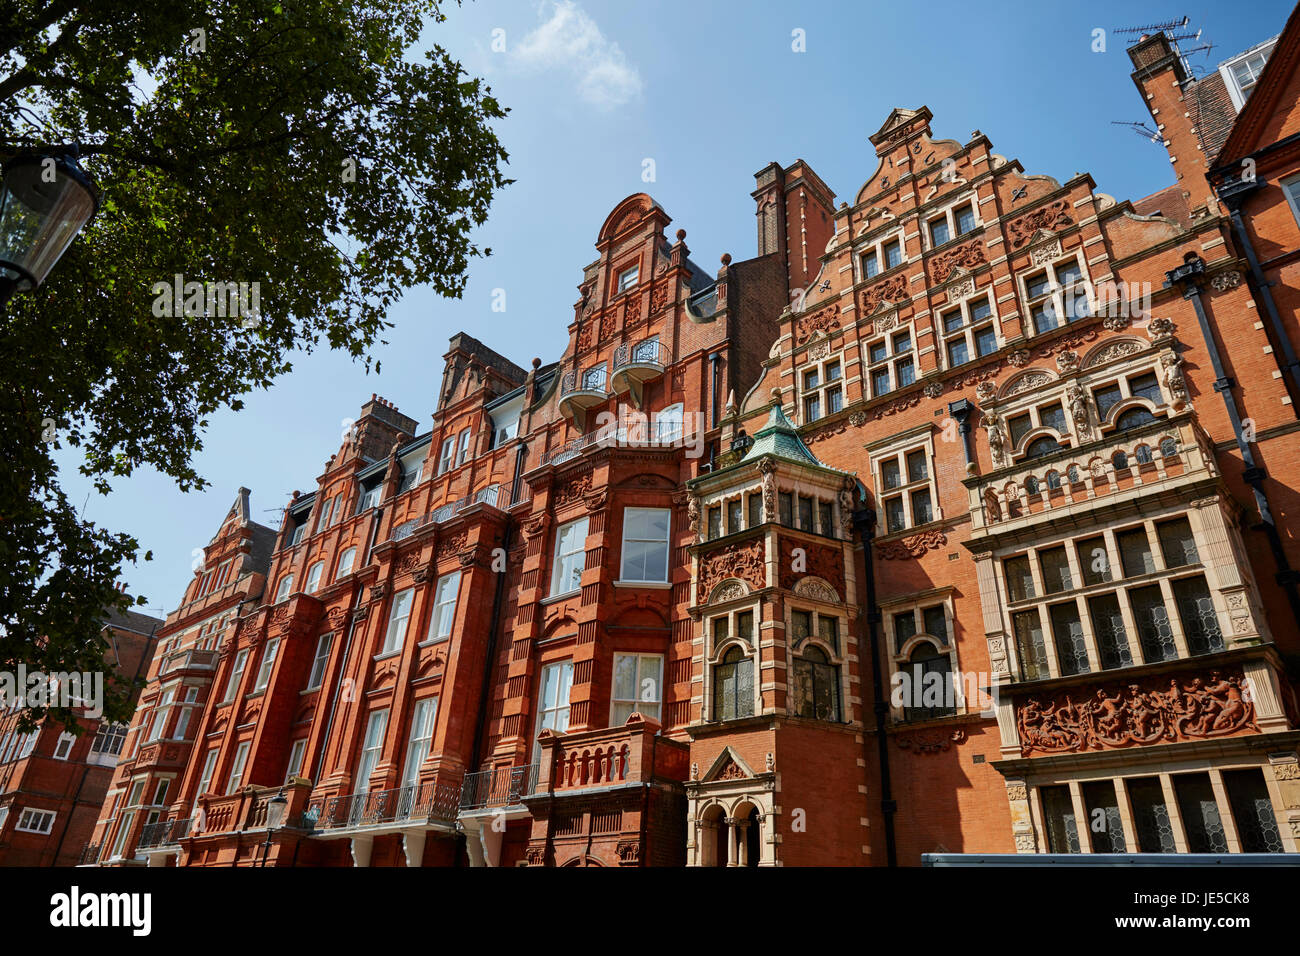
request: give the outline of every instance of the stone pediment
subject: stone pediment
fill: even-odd
[[[751,768],[731,747],[726,746],[702,778],[702,782],[717,782],[744,779],[752,779],[755,775]]]

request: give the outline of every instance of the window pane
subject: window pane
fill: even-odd
[[[1147,664],[1176,658],[1177,652],[1171,626],[1159,586],[1152,585],[1134,589],[1128,592],[1142,653]]]
[[[1284,852],[1275,816],[1262,771],[1255,768],[1222,772],[1222,776],[1243,853],[1277,853]]]
[[[880,466],[880,470],[882,487],[887,490],[898,487],[901,483],[901,470],[897,459],[889,459],[882,462]]]
[[[947,348],[948,363],[950,368],[951,367],[963,364],[970,360],[969,351],[965,339],[957,339],[948,343]]]
[[[974,334],[977,355],[983,356],[996,351],[997,347],[996,332],[991,324],[977,330]]]
[[[1228,846],[1208,773],[1176,774],[1172,779],[1189,852],[1196,853],[1228,853]]]
[[[1004,570],[1010,601],[1018,601],[1027,599],[1035,596],[1028,556],[1020,556],[1004,560]]]
[[[794,527],[793,508],[793,494],[789,492],[778,492],[778,506],[780,523],[786,527]]]
[[[1204,578],[1197,576],[1172,582],[1172,588],[1184,634],[1190,654],[1202,654],[1220,651],[1226,647],[1213,602]]]
[[[722,512],[720,506],[714,506],[707,509],[707,523],[708,539],[712,540],[722,536]]]
[[[909,357],[895,362],[895,372],[899,388],[912,384],[915,380],[914,361]]]
[[[1061,404],[1055,403],[1039,409],[1039,420],[1041,426],[1051,428],[1060,433],[1068,432],[1065,413]]]
[[[888,344],[884,340],[871,345],[869,349],[869,362],[872,364],[883,360],[888,357]]]
[[[1132,666],[1133,662],[1129,648],[1127,634],[1117,597],[1113,592],[1088,598],[1089,614],[1100,657],[1101,669],[1109,669]]]
[[[742,530],[742,501],[738,498],[727,502],[727,521],[728,533],[735,533]]]
[[[1050,675],[1040,616],[1037,610],[1017,612],[1013,617],[1013,624],[1022,679],[1027,680],[1047,679]]]
[[[1085,585],[1092,585],[1106,582],[1110,580],[1109,556],[1104,537],[1097,537],[1077,542],[1076,547],[1081,574]]]
[[[1116,541],[1120,552],[1122,569],[1127,578],[1151,573],[1156,570],[1149,540],[1144,528],[1139,527],[1116,534]]]
[[[1013,446],[1018,447],[1023,439],[1032,429],[1032,422],[1028,414],[1022,414],[1009,419],[1007,423],[1010,439]]]
[[[865,277],[869,278],[873,277],[879,273],[879,263],[876,254],[873,250],[865,255],[862,259]]]
[[[916,625],[914,612],[910,610],[893,616],[893,623],[895,643],[895,653],[901,653],[904,646],[909,639],[916,634]]]
[[[828,502],[818,502],[818,531],[823,535],[832,536],[836,533],[833,524],[833,514],[832,505]]]
[[[1187,565],[1199,563],[1199,557],[1188,518],[1179,518],[1171,521],[1158,523],[1156,527],[1166,567],[1171,569]]]
[[[800,495],[798,503],[799,527],[804,530],[813,530],[813,503],[812,499]]]
[[[930,223],[930,229],[932,245],[937,246],[946,242],[951,238],[949,228],[946,219],[939,219]]]
[[[960,309],[955,309],[942,315],[942,323],[945,332],[953,332],[961,328],[964,323],[963,315]]]
[[[887,243],[884,248],[886,263],[886,268],[892,268],[902,263],[902,250],[901,243],[897,240]]]
[[[925,632],[948,644],[947,623],[943,604],[924,608],[922,612],[923,622]]]
[[[1131,803],[1139,853],[1172,853],[1176,851],[1171,820],[1164,800],[1163,791],[1158,778],[1146,777],[1125,781]]]
[[[1049,300],[1033,308],[1031,312],[1035,331],[1040,334],[1051,330],[1057,327],[1058,323],[1053,304]]]
[[[922,450],[917,450],[908,453],[906,457],[909,483],[925,480],[928,476],[926,461],[926,453]]]
[[[1060,546],[1039,552],[1040,569],[1042,576],[1044,590],[1047,595],[1071,589],[1072,583],[1065,546]]]
[[[1158,404],[1162,401],[1160,387],[1156,375],[1151,372],[1129,379],[1130,394],[1136,397],[1141,397]]]
[[[921,489],[911,493],[912,514],[913,524],[923,524],[933,520],[933,516],[930,491],[926,489]]]
[[[1090,668],[1081,623],[1076,604],[1072,602],[1050,606],[1049,612],[1061,675],[1070,675],[1088,672]]]
[[[967,205],[957,209],[955,217],[957,226],[957,231],[959,235],[964,235],[976,228],[976,218],[973,206]]]
[[[1047,786],[1039,788],[1049,852],[1054,853],[1081,853],[1077,823],[1068,786]]]
[[[827,407],[827,414],[833,414],[841,410],[843,406],[842,390],[838,387],[834,387],[826,390],[825,394]]]
[[[1088,817],[1088,827],[1093,853],[1121,853],[1126,851],[1122,820],[1120,816],[1115,788],[1111,780],[1082,782],[1081,792]]]
[[[885,504],[888,533],[903,530],[906,526],[903,500],[901,496],[888,499]]]
[[[760,494],[751,494],[748,499],[748,521],[749,527],[757,527],[763,523],[762,498]]]
[[[1050,282],[1045,272],[1027,279],[1026,282],[1026,287],[1028,295],[1030,299],[1035,299],[1047,294],[1050,290]]]
[[[1110,411],[1124,398],[1118,385],[1110,385],[1094,390],[1094,400],[1101,418],[1104,419],[1108,418]]]
[[[890,391],[890,379],[888,367],[872,370],[871,376],[873,397],[878,397]]]

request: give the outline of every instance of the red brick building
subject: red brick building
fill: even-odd
[[[601,225],[559,361],[522,368],[464,333],[452,339],[430,428],[374,395],[307,493],[295,494],[275,535],[248,522],[246,492],[227,517],[203,565],[239,569],[210,583],[204,570],[163,632],[187,658],[179,680],[159,665],[95,837],[100,862],[196,865],[772,865],[917,863],[926,852],[1296,852],[1300,838],[1300,720],[1288,657],[1300,650],[1297,540],[1294,256],[1300,185],[1293,191],[1296,29],[1294,22],[1227,84],[1192,80],[1163,33],[1133,47],[1134,79],[1169,145],[1179,183],[1137,203],[1113,199],[1082,174],[1064,182],[1026,172],[977,131],[964,141],[935,137],[928,109],[895,109],[871,138],[876,162],[850,200],[841,203],[803,160],[756,174],[757,257],[705,273],[649,195],[628,196]],[[1250,157],[1258,177],[1242,187],[1230,173]]]
[[[60,723],[45,721],[34,731],[18,732],[20,698],[0,714],[0,866],[76,866],[95,829],[124,740],[126,726],[97,717],[82,716],[76,734]],[[106,649],[105,660],[115,673],[106,678],[132,682],[144,678],[156,648],[156,633],[163,621],[140,613],[112,611],[102,626],[101,636]]]

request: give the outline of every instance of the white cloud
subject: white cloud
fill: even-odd
[[[629,62],[619,46],[605,37],[597,24],[572,0],[550,0],[542,6],[543,16],[550,9],[550,17],[522,40],[514,50],[514,60],[526,69],[566,69],[577,77],[577,93],[581,98],[601,109],[613,109],[636,98],[641,94],[642,84],[638,71]]]

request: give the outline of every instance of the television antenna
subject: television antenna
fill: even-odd
[[[1111,121],[1111,125],[1124,126],[1129,128],[1133,131],[1149,141],[1158,144],[1162,144],[1163,140],[1162,136],[1158,131],[1150,129],[1144,122]]]

